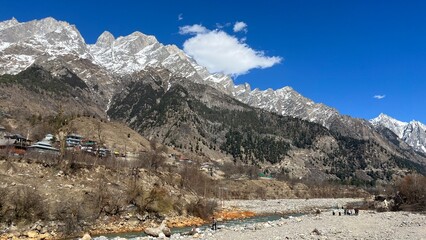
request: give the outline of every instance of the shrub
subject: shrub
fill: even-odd
[[[225,173],[225,177],[229,179],[233,178],[237,178],[242,176],[246,176],[250,179],[257,179],[259,175],[260,171],[258,167],[257,166],[244,164],[240,162],[235,162],[237,163],[225,163],[221,168],[221,170]]]
[[[146,211],[147,199],[147,194],[141,183],[135,180],[137,179],[132,179],[127,183],[126,190],[126,194],[125,199],[127,203],[132,204],[136,207],[139,213],[142,213]]]
[[[44,219],[47,215],[45,211],[44,205],[41,197],[37,190],[30,187],[24,186],[19,186],[15,191],[11,192],[8,196],[7,202],[10,204],[10,208],[8,210],[5,214],[11,221],[16,220],[32,221],[40,219]]]
[[[141,153],[139,157],[138,166],[135,167],[141,167],[150,170],[157,172],[159,168],[164,166],[165,159],[166,159],[164,155],[162,154],[168,149],[163,145],[161,145],[154,139],[150,141],[150,150],[146,152]]]
[[[426,176],[415,174],[405,176],[405,177],[397,183],[397,189],[403,205],[407,208],[413,210],[421,211],[426,210]]]
[[[181,187],[188,189],[200,195],[205,196],[209,196],[213,197],[217,190],[217,184],[215,184],[215,181],[210,178],[205,174],[201,171],[199,169],[197,165],[189,164],[185,164],[180,171],[181,179]]]
[[[267,192],[265,188],[263,187],[258,187],[256,190],[257,197],[260,199],[266,199],[266,196]]]
[[[6,189],[2,188],[0,188],[0,222],[3,222],[4,218],[3,220],[6,211],[6,207],[7,193]]]
[[[156,184],[154,186],[150,191],[146,191],[141,184],[134,179],[133,179],[128,182],[126,192],[126,201],[127,203],[135,205],[138,210],[138,212],[142,213],[146,212],[161,213],[165,213],[169,212],[173,210],[173,202],[166,189]]]
[[[75,199],[72,198],[65,202],[58,204],[56,210],[55,215],[56,219],[64,223],[62,226],[61,232],[68,236],[73,233],[81,230],[81,227],[80,223],[84,218],[83,209],[83,205]]]
[[[120,194],[116,194],[108,187],[107,182],[108,180],[104,177],[99,178],[96,186],[91,197],[93,205],[93,210],[97,212],[95,216],[99,218],[102,214],[111,216],[119,214],[121,206],[122,199]]]
[[[173,202],[171,198],[171,197],[166,189],[162,187],[154,187],[151,191],[149,195],[146,200],[146,209],[148,212],[163,213],[168,213],[173,210]]]
[[[208,200],[199,198],[197,201],[189,203],[187,207],[187,211],[190,215],[202,218],[203,219],[208,219],[212,216],[216,209],[217,209],[218,205],[216,200]]]

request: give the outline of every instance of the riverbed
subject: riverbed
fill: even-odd
[[[182,234],[190,228],[174,229],[170,239],[197,239],[216,240],[279,239],[408,239],[412,240],[422,239],[426,240],[426,214],[403,212],[377,212],[369,210],[361,210],[358,215],[344,215],[341,207],[350,204],[356,204],[363,199],[281,199],[279,200],[250,200],[244,201],[236,200],[223,202],[223,208],[248,210],[264,216],[228,222],[218,222],[219,229],[213,232],[208,225],[199,227],[199,232],[191,236]],[[117,239],[154,239],[139,233],[128,233],[97,237],[96,240]],[[297,215],[291,214],[284,215],[280,213],[291,213],[301,212]],[[340,210],[341,215],[337,214]]]

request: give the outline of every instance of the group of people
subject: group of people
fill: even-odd
[[[342,207],[343,211],[343,214],[346,215],[357,215],[359,214],[359,210],[358,208],[350,209],[349,209]],[[337,210],[339,216],[343,215],[342,214],[342,212],[338,210],[338,212]],[[336,216],[336,213],[334,209],[332,212],[333,217],[335,214]]]

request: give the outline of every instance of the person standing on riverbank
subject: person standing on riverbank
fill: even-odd
[[[212,225],[211,229],[213,230],[217,230],[217,221],[213,216],[212,219]]]

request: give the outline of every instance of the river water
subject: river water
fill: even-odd
[[[224,221],[222,222],[218,222],[218,229],[222,228],[226,227],[226,228],[239,226],[250,225],[250,224],[266,222],[271,221],[275,221],[283,218],[296,217],[304,214],[291,214],[289,215],[277,215],[257,216],[249,218],[233,220]],[[146,236],[146,234],[142,232],[129,232],[127,233],[107,234],[100,236],[94,237],[95,240],[104,240],[111,239],[111,240],[119,238],[132,239],[137,239],[135,238]],[[171,230],[172,234],[179,233],[183,234],[189,232],[191,229],[191,227],[183,227],[181,228],[172,228]],[[208,225],[203,225],[199,227],[201,231],[203,231],[212,226]]]

